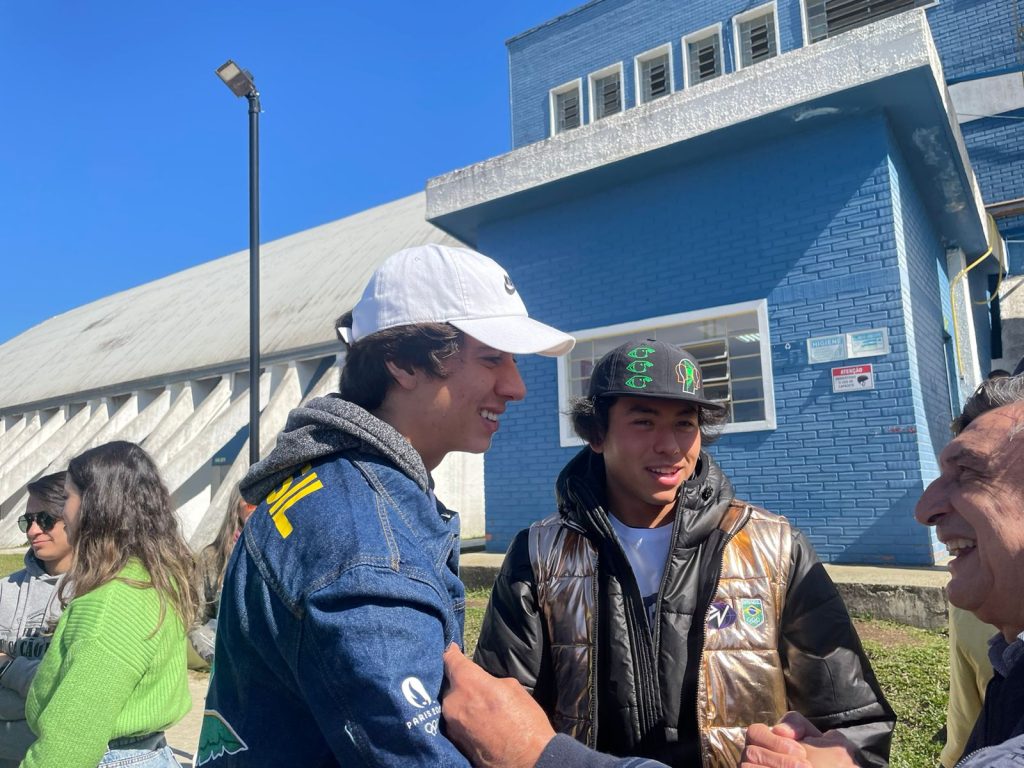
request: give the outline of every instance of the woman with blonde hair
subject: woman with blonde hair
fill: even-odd
[[[162,732],[183,717],[191,706],[186,669],[185,631],[198,613],[193,562],[173,512],[170,497],[149,455],[134,443],[112,442],[84,452],[69,463],[63,517],[73,551],[73,562],[60,591],[66,607],[30,688],[26,708],[27,721],[38,737],[26,755],[22,767],[87,768],[130,765],[134,768],[177,766]]]

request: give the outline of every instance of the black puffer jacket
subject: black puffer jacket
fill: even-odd
[[[591,746],[610,754],[652,757],[671,765],[693,767],[701,759],[696,710],[698,675],[704,639],[703,622],[716,588],[722,552],[729,538],[717,528],[733,499],[733,487],[709,454],[702,452],[695,475],[680,489],[672,546],[653,624],[659,630],[651,633],[632,571],[613,533],[605,509],[605,480],[603,459],[585,447],[562,471],[557,484],[560,523],[582,534],[596,553],[598,566],[596,618],[579,616],[575,620],[596,623],[597,670],[579,669],[576,674],[586,676],[594,672],[592,689],[596,703],[596,727]],[[840,728],[861,750],[861,762],[877,766],[886,766],[895,716],[880,690],[840,596],[803,534],[792,528],[791,560],[778,641],[788,707],[804,714],[822,730]],[[493,589],[476,652],[476,661],[495,676],[517,678],[552,715],[556,684],[547,633],[529,549],[529,531],[521,531],[514,540]]]

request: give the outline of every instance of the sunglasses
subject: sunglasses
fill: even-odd
[[[23,532],[27,532],[33,523],[36,523],[44,533],[49,533],[61,518],[46,512],[39,512],[37,513],[27,513],[18,518],[18,523],[19,529]]]

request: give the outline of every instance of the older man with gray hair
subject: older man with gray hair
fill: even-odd
[[[938,537],[953,558],[949,565],[951,576],[947,591],[950,602],[1000,630],[990,642],[989,654],[995,673],[987,689],[984,705],[958,766],[968,768],[1020,765],[1024,758],[1024,457],[1024,359],[1012,377],[986,380],[966,403],[962,414],[953,425],[956,436],[940,454],[940,476],[924,491],[914,514],[923,525],[935,526]],[[742,765],[796,768],[807,765],[844,767],[851,766],[842,738],[832,732],[822,736],[804,719],[792,714],[772,729],[765,725],[750,726]]]

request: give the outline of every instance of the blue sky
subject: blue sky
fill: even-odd
[[[0,249],[5,284],[0,312],[0,344],[49,317],[110,294],[248,247],[247,108],[218,79],[213,71],[229,57],[253,73],[261,95],[261,240],[266,242],[420,190],[427,178],[509,150],[506,39],[576,6],[575,0],[517,0],[508,4],[464,0],[385,3],[270,1],[93,2],[0,0]]]

